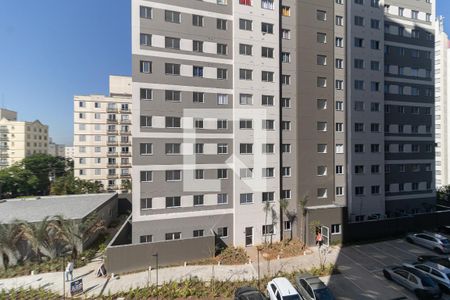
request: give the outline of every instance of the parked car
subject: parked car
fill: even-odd
[[[301,274],[296,277],[296,285],[297,289],[304,300],[333,300],[335,299],[331,292],[325,284],[317,277],[313,276],[309,274]]]
[[[431,233],[423,232],[425,233],[416,233],[407,235],[406,240],[411,243],[419,245],[435,251],[442,254],[450,253],[450,241],[445,237],[439,234]]]
[[[437,283],[432,280],[430,276],[427,275],[420,271],[410,267],[402,266],[391,266],[383,269],[383,273],[386,278],[395,282],[401,285],[407,289],[415,293],[419,299],[441,299],[442,293]]]
[[[422,262],[419,262],[411,264],[403,264],[406,266],[412,267],[421,271],[428,275],[440,286],[442,291],[450,293],[450,261],[447,259],[440,259],[438,260],[430,260]]]
[[[270,300],[300,300],[302,299],[297,291],[292,285],[287,278],[281,277],[277,278],[275,278],[271,281],[269,282],[267,286],[267,290],[269,297]]]
[[[256,288],[252,287],[240,287],[242,288],[238,288],[235,292],[235,300],[267,300],[267,297]]]

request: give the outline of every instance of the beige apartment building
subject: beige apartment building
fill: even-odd
[[[43,124],[38,120],[31,122],[17,120],[17,112],[5,109],[0,109],[0,168],[5,168],[10,166],[17,162],[19,162],[26,157],[35,154],[48,154],[48,126]]]
[[[98,95],[74,96],[74,148],[73,155],[75,176],[81,179],[101,182],[106,190],[113,191],[119,191],[126,190],[131,177],[131,100],[131,77],[110,76],[109,81],[110,96]]]

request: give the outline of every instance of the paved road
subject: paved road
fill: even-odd
[[[337,259],[336,264],[341,274],[335,275],[324,279],[332,290],[338,299],[346,300],[349,299],[394,299],[403,297],[406,299],[416,299],[416,297],[410,292],[393,282],[386,280],[382,274],[382,270],[385,266],[401,264],[405,262],[411,262],[416,261],[418,255],[429,254],[434,254],[426,249],[410,244],[403,240],[394,240],[363,245],[358,245],[342,248]],[[450,299],[450,295],[444,295],[442,299]]]

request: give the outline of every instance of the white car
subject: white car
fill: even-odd
[[[423,233],[419,233],[411,234],[407,235],[406,240],[411,243],[419,245],[432,250],[436,252],[441,254],[445,254],[450,253],[450,241],[446,237],[439,234],[425,232]]]
[[[267,290],[269,297],[270,300],[302,300],[302,299],[297,291],[287,278],[281,277],[277,278],[275,278],[271,281],[269,282],[267,286]]]

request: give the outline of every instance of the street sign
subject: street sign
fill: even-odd
[[[78,279],[73,281],[70,283],[70,292],[72,296],[75,295],[82,293],[83,293],[83,281],[82,279]]]

